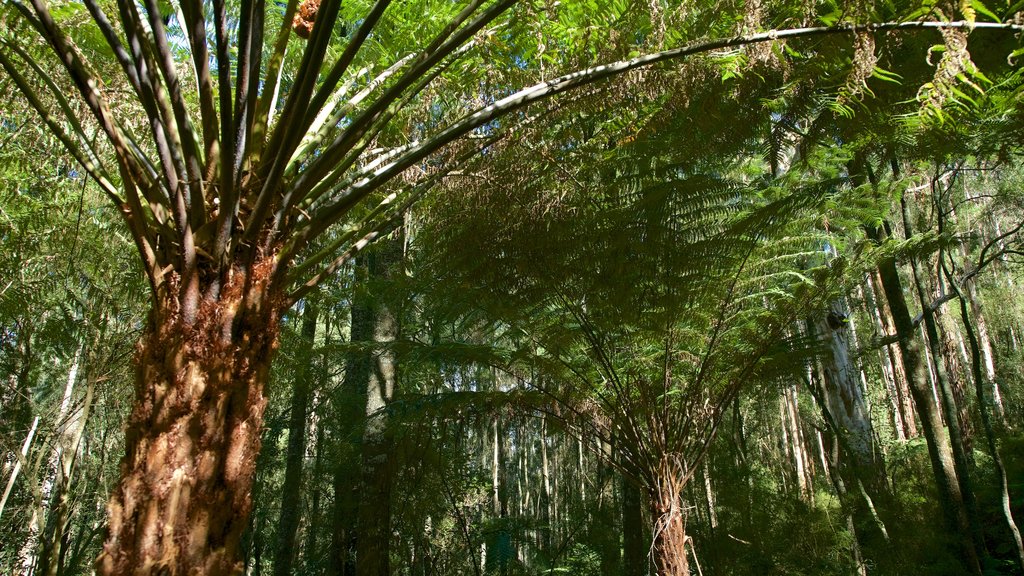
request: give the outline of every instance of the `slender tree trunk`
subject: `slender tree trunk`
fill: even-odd
[[[991,338],[989,334],[988,325],[979,300],[975,284],[972,280],[968,285],[966,294],[970,302],[971,312],[975,320],[976,334],[984,367],[984,375],[991,388],[992,400],[992,406],[998,419],[1005,425],[1005,410],[1000,389],[996,377],[996,369],[995,356]]]
[[[243,569],[239,557],[239,542],[251,509],[250,492],[254,475],[266,402],[263,391],[277,339],[284,299],[267,291],[266,280],[275,263],[271,257],[245,269],[236,269],[216,301],[204,301],[191,318],[171,297],[158,297],[136,356],[135,402],[126,431],[126,455],[121,465],[121,479],[108,504],[109,534],[96,568],[104,576],[149,575],[236,575]]]
[[[910,262],[913,280],[921,303],[923,320],[936,383],[945,413],[949,440],[955,472],[963,505],[963,513],[966,517],[968,531],[976,555],[985,554],[985,544],[979,519],[972,481],[972,472],[961,424],[962,418],[945,363],[946,353],[942,345],[942,338],[938,330],[936,314],[930,307],[929,295],[920,265],[916,258],[911,258]],[[904,198],[901,202],[905,232],[909,240],[913,232],[907,202]]]
[[[6,504],[16,482],[24,460],[26,460],[36,432],[38,427],[40,418],[37,415],[33,420],[32,424],[21,447],[20,456],[16,461],[14,465],[10,476],[6,484],[4,492],[0,500],[0,517],[2,517]]]
[[[359,494],[359,456],[365,424],[366,393],[371,369],[371,357],[368,350],[350,352],[347,356],[343,380],[333,401],[335,414],[336,448],[333,482],[334,502],[332,526],[332,549],[329,557],[327,575],[332,576],[354,576],[356,568],[357,525]],[[367,296],[365,273],[368,274],[367,257],[356,258],[357,279],[350,315],[350,343],[366,344],[373,341],[374,311]]]
[[[614,456],[612,444],[601,440],[597,440],[600,456],[597,460],[597,503],[595,521],[590,524],[593,532],[591,540],[597,544],[602,576],[616,576],[622,573],[620,565],[620,548],[615,519],[614,492],[614,472],[609,463]]]
[[[315,370],[311,369],[310,363],[313,359],[310,352],[314,344],[317,320],[317,311],[313,305],[306,301],[301,324],[301,348],[297,353],[298,362],[290,407],[285,474],[282,490],[281,506],[277,529],[273,576],[289,576],[294,572],[292,567],[296,556],[296,538],[302,507],[302,479],[306,448],[307,413]]]
[[[322,490],[314,489],[311,496],[309,515],[309,523],[306,535],[306,541],[304,549],[304,554],[307,565],[321,565],[320,539],[322,527]],[[314,461],[312,475],[312,485],[317,486],[321,485],[323,474],[323,456],[325,440],[324,426],[318,420],[316,428],[316,434],[314,448]],[[313,406],[319,404],[318,399],[314,399]]]
[[[371,355],[371,359],[365,406],[366,426],[363,435],[357,549],[356,576],[390,576],[391,504],[392,467],[390,423],[385,409],[394,396],[397,384],[397,364],[392,345],[399,337],[398,309],[378,301],[374,309],[373,339],[377,346]],[[379,245],[377,252],[369,254],[369,277],[371,281],[391,280],[402,273],[403,236],[395,234]]]
[[[542,491],[539,500],[542,522],[545,527],[543,534],[543,551],[548,554],[553,554],[552,538],[554,529],[552,524],[554,516],[552,509],[552,493],[550,473],[550,466],[547,442],[547,423],[546,416],[542,414],[540,444],[541,460]]]
[[[648,575],[647,534],[643,524],[642,493],[633,483],[623,477],[621,481],[622,504],[623,558],[624,576],[644,576]]]
[[[915,416],[915,410],[909,386],[909,381],[906,371],[906,363],[903,358],[901,349],[898,344],[890,344],[885,347],[890,364],[894,382],[899,397],[900,409],[904,431],[908,439],[918,436],[918,427]],[[887,298],[884,298],[884,288],[880,289],[881,283],[881,274],[876,270],[872,275],[872,289],[876,297],[879,324],[881,328],[880,333],[887,334],[896,332],[891,310],[888,305]]]
[[[961,317],[970,348],[971,360],[971,368],[975,389],[976,397],[980,410],[987,443],[996,468],[999,484],[1001,507],[1006,525],[1015,546],[1015,559],[1018,569],[1024,574],[1024,544],[1020,531],[1013,518],[1010,494],[1006,471],[996,440],[994,428],[988,402],[986,401],[984,380],[981,369],[983,354],[970,317],[964,295],[957,287],[953,286],[959,298]]]
[[[68,524],[72,511],[72,491],[75,467],[80,444],[91,411],[95,387],[93,380],[87,377],[85,390],[79,406],[73,399],[73,392],[70,387],[76,378],[69,376],[69,387],[65,400],[69,403],[61,409],[66,415],[62,422],[58,441],[56,462],[57,466],[55,483],[51,494],[49,515],[43,537],[43,546],[39,574],[43,576],[57,576],[62,570],[66,551]],[[76,357],[76,369],[79,361]]]
[[[981,574],[979,558],[972,539],[959,537],[958,534],[970,533],[969,522],[953,461],[952,451],[932,389],[926,380],[920,347],[915,337],[915,331],[894,259],[885,257],[878,265],[881,282],[896,331],[900,353],[904,364],[904,370],[926,441],[943,512],[946,518],[950,541],[959,543],[961,551],[960,558],[966,570],[973,574]],[[869,236],[877,242],[881,242],[882,234],[879,229],[868,229]]]
[[[789,441],[788,450],[792,456],[796,481],[801,500],[809,503],[813,497],[812,476],[809,470],[810,462],[807,453],[800,423],[796,385],[791,385],[784,388],[782,398],[782,409],[781,413]]]

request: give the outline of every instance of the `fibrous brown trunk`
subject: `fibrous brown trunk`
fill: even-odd
[[[675,472],[679,467],[673,463],[667,463],[662,466],[662,472],[650,492],[652,516],[654,527],[654,533],[651,551],[657,576],[689,576],[689,571],[686,553],[686,517],[682,502],[683,483]]]
[[[250,497],[266,401],[263,392],[279,330],[278,323],[285,300],[266,290],[267,278],[274,264],[270,257],[247,268],[236,268],[215,300],[205,300],[193,314],[182,310],[174,297],[158,296],[136,355],[135,401],[126,432],[126,455],[121,464],[121,479],[108,504],[109,534],[97,564],[98,573],[108,576],[143,575],[237,575],[243,568],[238,556],[241,535],[246,526],[251,508]]]

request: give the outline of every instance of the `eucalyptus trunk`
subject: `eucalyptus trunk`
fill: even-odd
[[[310,352],[314,343],[317,319],[316,309],[307,302],[301,325],[301,349],[297,355],[299,364],[295,371],[296,377],[291,401],[286,456],[285,478],[282,487],[281,506],[276,537],[276,549],[274,557],[274,576],[287,576],[293,573],[293,565],[296,555],[296,538],[302,506],[302,477],[306,451],[307,414],[309,406],[312,382],[315,372],[310,365],[312,358]]]
[[[251,509],[250,492],[254,475],[266,401],[263,392],[277,340],[283,299],[266,289],[268,260],[247,269],[236,269],[215,300],[202,301],[193,318],[187,318],[175,298],[161,297],[155,305],[136,354],[135,401],[126,432],[126,455],[121,464],[121,479],[108,503],[109,535],[96,567],[103,576],[150,575],[236,575],[242,571],[238,546]]]
[[[335,417],[336,450],[333,477],[334,506],[332,514],[332,545],[327,564],[327,576],[356,576],[356,548],[358,540],[357,522],[360,498],[359,465],[361,441],[365,428],[365,410],[367,399],[367,385],[371,370],[371,356],[368,350],[355,350],[346,354],[344,378],[333,398]],[[350,311],[350,343],[365,345],[372,342],[375,322],[375,313],[367,294],[361,287],[368,272],[368,255],[355,259],[356,287]]]
[[[965,570],[973,574],[981,574],[979,556],[972,539],[958,536],[970,533],[970,525],[964,500],[956,473],[950,441],[942,422],[941,412],[925,376],[926,367],[923,362],[920,344],[915,337],[915,329],[904,294],[903,287],[894,258],[888,257],[880,262],[878,268],[882,286],[892,316],[905,373],[918,415],[922,433],[925,437],[942,510],[945,517],[949,540],[958,542],[960,560]],[[870,229],[869,233],[873,240],[879,241],[883,233],[879,229]]]
[[[399,335],[399,314],[396,306],[389,306],[380,290],[371,303],[373,311],[373,341],[375,348],[371,354],[365,389],[365,428],[362,435],[360,502],[358,512],[358,535],[356,545],[356,576],[390,576],[391,498],[393,455],[391,424],[386,409],[395,395],[397,383],[397,361],[392,346]],[[368,255],[368,285],[372,287],[384,282],[394,281],[402,275],[404,237],[398,232],[381,242],[376,250]]]

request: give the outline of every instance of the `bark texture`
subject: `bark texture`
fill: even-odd
[[[175,298],[158,296],[136,355],[135,401],[126,432],[126,455],[121,464],[121,479],[108,504],[109,533],[96,567],[104,576],[147,575],[237,575],[243,570],[238,555],[241,534],[247,525],[251,506],[250,496],[266,402],[263,391],[276,342],[284,299],[268,291],[266,282],[275,262],[270,257],[244,269],[235,269],[215,300],[204,300],[194,314],[182,310]]]
[[[926,366],[923,361],[920,345],[915,338],[915,331],[895,262],[892,258],[885,258],[879,264],[879,274],[898,339],[898,345],[904,365],[904,369],[920,422],[922,433],[925,437],[934,475],[951,540],[959,543],[961,560],[966,573],[981,574],[979,556],[971,538],[958,538],[957,534],[970,534],[968,516],[956,473],[949,438],[943,425],[940,410],[925,377]],[[882,233],[879,229],[869,230],[870,237],[877,242],[881,240]]]
[[[653,485],[649,490],[654,531],[651,552],[657,576],[689,576],[689,570],[686,551],[687,540],[686,531],[686,514],[682,500],[682,491],[685,485],[683,466],[680,460],[669,455],[663,458]]]
[[[358,513],[358,536],[356,544],[356,576],[389,576],[391,572],[390,563],[392,471],[393,466],[391,425],[385,409],[394,397],[397,385],[397,360],[391,346],[398,338],[400,329],[397,308],[381,301],[374,301],[373,306],[373,340],[379,346],[372,352],[366,385],[365,426],[362,439],[360,498]],[[390,282],[402,274],[403,240],[401,234],[394,234],[379,246],[378,251],[369,255],[369,281]]]

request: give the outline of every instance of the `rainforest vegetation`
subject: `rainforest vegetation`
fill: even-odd
[[[2,0],[0,21],[0,575],[425,576],[1024,575],[1024,146],[1024,4],[1008,0]]]

